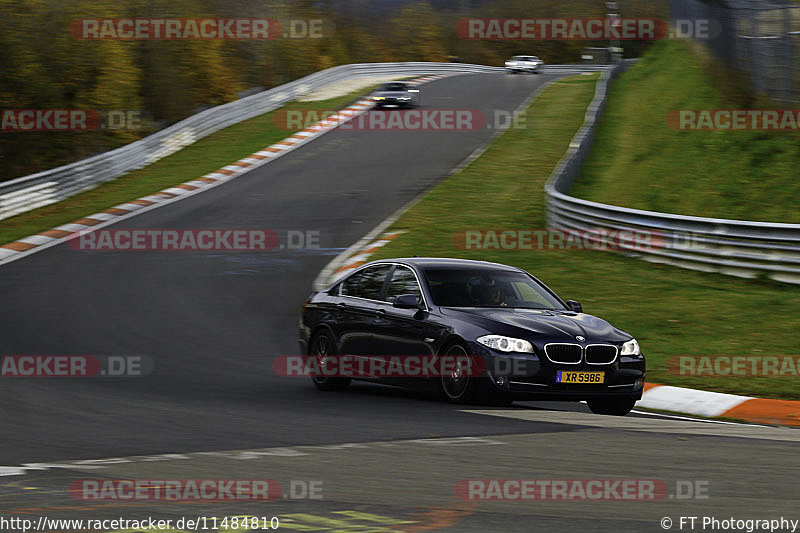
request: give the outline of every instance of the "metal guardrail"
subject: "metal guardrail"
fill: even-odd
[[[773,223],[696,217],[626,208],[589,201],[569,196],[569,192],[591,150],[594,138],[596,120],[606,106],[608,84],[629,62],[601,74],[594,97],[587,111],[584,124],[574,137],[566,154],[557,165],[545,186],[548,208],[548,226],[555,229],[600,232],[629,231],[640,232],[651,237],[650,244],[626,247],[628,252],[648,261],[671,264],[679,267],[746,277],[767,277],[777,281],[800,284],[800,224]]]
[[[335,82],[359,77],[388,75],[397,76],[441,74],[448,73],[487,73],[504,71],[499,67],[454,63],[407,62],[403,63],[370,63],[342,65],[318,72],[294,81],[229,103],[205,110],[151,135],[116,149],[67,165],[0,183],[0,219],[54,203],[112,180],[132,170],[144,167],[190,144],[219,130],[275,109],[310,92]],[[598,70],[604,67],[593,68],[576,65],[552,65],[546,69],[552,72]]]

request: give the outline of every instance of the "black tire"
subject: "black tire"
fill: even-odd
[[[477,377],[469,376],[459,376],[454,374],[450,376],[443,376],[438,379],[438,386],[441,397],[448,402],[457,403],[469,403],[475,400],[477,389]],[[453,342],[443,351],[442,355],[451,356],[464,356],[468,355],[465,347],[461,343]]]
[[[316,356],[321,364],[324,364],[324,359],[326,355],[336,355],[336,344],[331,334],[327,331],[323,330],[313,336],[309,345],[309,355]],[[316,377],[311,378],[315,386],[322,391],[338,391],[346,389],[349,385],[351,380],[348,378],[340,378]]]
[[[637,400],[626,398],[619,398],[617,399],[609,399],[589,400],[587,403],[591,411],[596,414],[618,416],[625,416],[632,410]]]

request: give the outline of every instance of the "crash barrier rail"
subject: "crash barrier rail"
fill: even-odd
[[[502,68],[474,64],[419,62],[398,63],[370,63],[342,65],[318,72],[280,86],[203,111],[142,139],[107,152],[63,166],[0,183],[0,219],[2,219],[59,201],[114,179],[132,170],[139,169],[173,153],[190,144],[217,131],[275,109],[324,86],[344,80],[361,77],[503,72]],[[602,70],[603,66],[551,65],[544,70],[552,72]]]
[[[555,229],[579,231],[582,238],[595,245],[605,243],[620,247],[627,253],[649,261],[670,264],[685,268],[748,277],[764,277],[783,282],[800,284],[800,224],[776,223],[697,217],[625,208],[576,198],[568,194],[591,150],[594,138],[596,121],[606,105],[608,86],[611,80],[631,63],[627,62],[602,73],[583,125],[573,138],[567,151],[554,170],[545,186],[548,226]]]

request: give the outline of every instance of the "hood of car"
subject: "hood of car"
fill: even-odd
[[[583,337],[586,343],[599,342],[624,342],[632,337],[602,319],[589,314],[566,311],[535,310],[529,309],[479,308],[441,308],[444,314],[472,322],[492,333],[504,335],[516,334],[506,330],[502,326],[523,329],[532,334],[531,340],[539,339],[545,342],[576,342],[578,336]]]

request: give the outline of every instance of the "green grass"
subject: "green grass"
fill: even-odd
[[[274,122],[275,112],[287,110],[335,110],[345,107],[354,100],[372,90],[368,88],[335,99],[307,102],[292,102],[277,110],[221,130],[145,168],[131,172],[115,180],[60,202],[31,211],[0,221],[0,244],[5,243],[55,227],[134,199],[145,196],[198,177],[230,164],[289,136],[296,131],[284,129]]]
[[[623,74],[614,82],[606,112],[599,122],[593,151],[573,192],[575,196],[600,202],[642,209],[691,215],[776,222],[800,222],[800,212],[794,200],[800,195],[800,132],[715,131],[678,131],[667,127],[666,116],[669,111],[684,109],[773,109],[781,107],[748,94],[746,83],[730,73],[722,71],[701,49],[681,40],[664,40],[654,45],[636,65]]]
[[[469,251],[457,249],[452,242],[453,233],[470,229],[545,229],[544,183],[580,125],[593,94],[595,77],[585,76],[552,84],[535,100],[527,112],[527,129],[509,129],[472,165],[441,182],[390,229],[408,231],[380,250],[373,259],[416,255],[454,257],[495,261],[522,267],[538,276],[564,298],[581,300],[587,313],[600,316],[638,337],[648,360],[648,380],[652,382],[772,398],[800,399],[797,378],[685,378],[666,372],[666,358],[678,355],[768,355],[796,354],[797,315],[800,310],[800,287],[690,271],[649,263],[612,252],[588,251]]]

